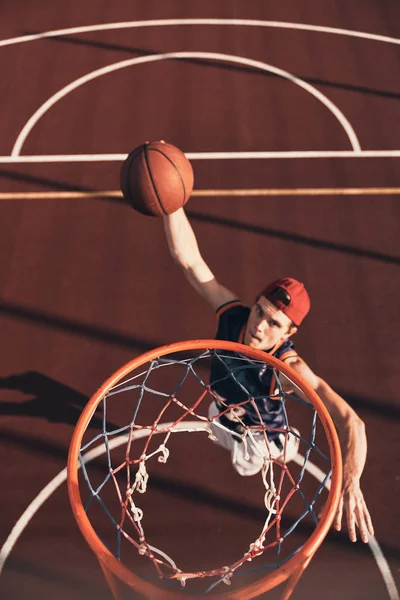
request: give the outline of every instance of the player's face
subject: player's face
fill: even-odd
[[[293,332],[291,330],[292,322],[284,313],[267,300],[264,296],[260,297],[251,309],[244,337],[244,343],[255,349],[264,350],[268,350],[272,348],[280,341],[288,338]]]

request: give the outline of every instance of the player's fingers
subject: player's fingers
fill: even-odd
[[[355,508],[355,503],[353,499],[349,499],[346,503],[346,511],[347,525],[349,537],[352,542],[356,542],[357,540],[356,529]]]
[[[354,513],[357,520],[357,524],[360,534],[361,539],[364,543],[368,543],[368,532],[366,522],[365,523],[364,502],[360,500],[355,503],[356,504]]]
[[[365,502],[364,499],[360,502],[360,511],[363,521],[365,533],[365,536],[361,538],[364,542],[368,542],[368,534],[372,536],[374,535],[374,530],[369,512]]]
[[[371,517],[365,502],[364,503],[364,515],[367,528],[370,535],[373,536],[374,534],[374,530]]]
[[[342,520],[343,512],[343,496],[341,496],[339,502],[337,511],[335,516],[334,523],[334,528],[338,531],[342,530],[341,529]]]

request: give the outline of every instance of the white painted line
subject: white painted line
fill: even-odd
[[[400,598],[396,583],[393,576],[389,565],[375,537],[369,535],[369,546],[372,553],[374,557],[383,579],[388,592],[389,600],[400,600]]]
[[[0,156],[0,164],[28,164],[32,163],[36,164],[45,163],[91,162],[95,162],[124,161],[128,154],[129,153],[124,153],[120,154],[87,154],[65,155],[33,155],[11,156]]]
[[[178,59],[197,59],[221,61],[249,66],[262,71],[273,73],[292,82],[311,94],[324,105],[336,118],[342,126],[350,142],[352,149],[356,152],[362,150],[355,132],[350,123],[339,108],[322,93],[310,84],[284,70],[260,61],[237,56],[220,53],[184,51],[152,55],[120,61],[93,71],[75,80],[60,90],[46,101],[29,119],[19,134],[10,155],[15,156],[20,155],[23,145],[32,129],[43,115],[62,98],[84,84],[106,74],[138,64],[150,63],[163,60]]]
[[[48,499],[67,479],[67,468],[64,468],[60,473],[49,482],[29,505],[16,523],[0,551],[0,575],[11,552],[19,538],[33,517],[41,507]],[[85,453],[82,461],[86,464],[105,453],[105,445],[102,444]],[[204,425],[198,422],[186,422],[184,423],[178,423],[175,429],[196,430],[205,430]],[[127,442],[129,435],[121,435],[108,442],[110,450],[112,450]],[[135,440],[149,435],[150,430],[144,429],[135,432]],[[172,423],[168,423],[160,424],[159,427],[170,427]],[[79,464],[78,469],[81,469]]]
[[[312,159],[335,158],[370,158],[393,157],[400,157],[400,150],[364,150],[356,151],[346,150],[344,151],[284,151],[276,152],[272,151],[250,152],[219,152],[197,153],[187,153],[186,155],[190,160],[213,159],[211,160],[226,159]]]
[[[286,159],[330,159],[355,158],[359,159],[364,158],[400,158],[400,150],[362,150],[358,152],[351,150],[344,151],[281,151],[229,152],[185,152],[186,157],[190,160],[218,160],[271,159],[275,160]],[[35,155],[24,155],[12,156],[8,155],[0,156],[0,164],[28,164],[81,162],[85,163],[96,162],[123,162],[129,153],[108,154],[91,154]]]
[[[203,19],[167,19],[119,22],[52,30],[40,33],[10,38],[0,41],[0,47],[61,36],[65,36],[100,31],[134,28],[171,26],[203,25],[208,26],[236,26],[257,27],[276,28],[305,31],[333,34],[400,45],[400,39],[378,34],[325,26],[321,26],[288,22],[258,20],[246,19]]]
[[[67,479],[67,470],[65,467],[56,477],[52,479],[31,503],[17,521],[4,544],[0,550],[0,576],[8,558],[19,538],[35,514],[48,499]],[[389,566],[377,541],[374,537],[369,536],[369,546],[383,578],[388,594],[389,600],[400,600],[396,584]],[[105,453],[105,445],[102,444],[84,454],[83,461],[86,464]],[[200,431],[206,430],[203,424],[196,421],[188,421],[183,423],[179,423],[176,428],[185,430]],[[324,472],[308,460],[305,469],[320,482],[324,480],[325,476]],[[123,435],[109,441],[109,446],[110,450],[114,449],[127,442],[128,435]],[[135,438],[138,439],[149,434],[149,430],[140,430],[135,433]],[[303,467],[304,457],[299,454],[293,460],[299,465]],[[164,429],[173,424],[171,423],[163,423],[158,426]],[[326,484],[327,489],[331,488],[329,480]]]
[[[17,541],[35,514],[48,499],[67,479],[67,468],[65,468],[47,484],[33,501],[32,501],[16,523],[0,551],[0,575],[11,552]],[[105,453],[105,447],[103,445],[95,448],[87,453],[84,458],[84,463],[89,462],[95,458]],[[122,436],[115,438],[110,444],[114,449],[126,441],[126,436]]]
[[[400,600],[399,595],[395,581],[391,572],[390,567],[375,537],[368,535],[368,545],[374,557],[385,584],[388,594],[389,600]],[[307,461],[305,469],[321,483],[325,480],[325,473],[320,468],[309,461]],[[294,462],[302,468],[304,463],[304,458],[301,454],[297,454],[293,459]],[[330,488],[330,481],[328,480],[324,486],[329,490]]]

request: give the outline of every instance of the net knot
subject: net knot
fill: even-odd
[[[263,553],[264,549],[264,547],[261,541],[257,539],[257,541],[251,544],[250,543],[248,554],[247,552],[248,557],[247,560],[250,561],[257,556]]]
[[[162,453],[158,458],[158,462],[162,463],[166,463],[169,457],[169,449],[163,444],[162,443],[159,447],[159,451]]]
[[[231,579],[233,575],[233,573],[228,566],[224,566],[222,570],[224,575],[223,574],[222,581],[227,585],[231,585]]]
[[[143,511],[135,505],[132,499],[130,498],[129,497],[131,511],[134,521],[139,523],[142,520],[143,516]]]
[[[147,489],[147,483],[149,478],[144,460],[139,463],[138,470],[135,477],[135,481],[131,491],[137,491],[140,493],[145,493]]]
[[[279,498],[279,496],[275,495],[275,493],[273,489],[268,489],[265,494],[264,498],[264,502],[267,509],[270,513],[275,514],[276,514],[276,511],[275,506],[276,502]]]
[[[218,439],[213,432],[211,422],[208,422],[206,428],[208,439],[209,439],[214,442],[217,442],[218,440]]]
[[[146,545],[143,543],[141,543],[138,547],[138,551],[139,555],[145,555],[147,551]]]
[[[187,578],[181,573],[184,573],[179,569],[177,571],[177,577],[179,580],[182,588],[186,586],[186,582]],[[179,574],[182,574],[182,577],[181,575]]]

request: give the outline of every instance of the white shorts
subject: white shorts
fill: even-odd
[[[265,442],[264,435],[260,432],[253,430],[246,437],[247,443],[235,438],[228,429],[221,425],[218,419],[211,420],[211,429],[215,438],[214,442],[220,446],[231,452],[232,463],[236,471],[243,476],[249,476],[257,474],[267,462],[273,459],[278,459],[283,456],[283,451],[273,441],[268,443],[268,448]],[[294,458],[298,452],[299,438],[295,435],[289,433],[286,445],[286,463]],[[208,413],[209,418],[211,419],[217,416],[219,412],[215,402],[211,402]],[[278,434],[283,447],[285,440],[285,434]],[[292,431],[298,433],[298,431],[292,428]]]

